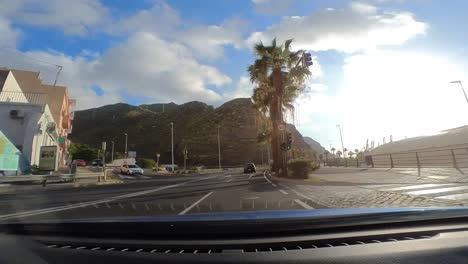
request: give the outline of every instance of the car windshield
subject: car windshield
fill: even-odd
[[[341,1],[267,0],[131,1],[79,0],[73,1],[3,0],[0,7],[0,220],[22,221],[96,219],[179,217],[209,215],[247,215],[254,218],[262,211],[311,213],[329,210],[341,214],[345,209],[434,208],[465,207],[468,203],[468,97],[465,89],[468,82],[467,15],[468,1],[345,0]]]

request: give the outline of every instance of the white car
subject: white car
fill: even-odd
[[[123,165],[120,167],[120,171],[122,174],[133,175],[137,174],[139,175],[143,175],[144,172],[142,168],[137,165]]]

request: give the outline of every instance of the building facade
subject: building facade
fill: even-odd
[[[0,69],[0,129],[5,135],[22,153],[24,158],[29,165],[38,165],[40,149],[43,146],[59,146],[59,166],[64,166],[67,162],[69,144],[68,134],[71,133],[73,116],[72,108],[74,104],[74,100],[69,99],[67,88],[62,86],[56,86],[46,85],[42,83],[38,72],[23,71],[8,69]]]

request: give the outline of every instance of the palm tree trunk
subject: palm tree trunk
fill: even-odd
[[[274,170],[278,176],[287,176],[287,167],[284,160],[285,156],[280,147],[283,135],[281,134],[285,131],[280,131],[279,128],[280,124],[285,129],[284,125],[282,109],[282,100],[284,88],[282,75],[281,68],[274,68],[272,73],[273,77],[273,85],[275,89],[275,95],[272,101],[272,106],[274,106],[270,108],[271,113],[272,127],[272,139],[273,159],[274,161],[273,166]],[[275,156],[275,151],[276,153],[276,159]]]

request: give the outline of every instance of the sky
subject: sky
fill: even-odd
[[[313,55],[314,65],[310,68],[312,75],[307,82],[307,93],[300,96],[296,102],[295,119],[289,118],[304,136],[310,136],[327,148],[342,148],[337,124],[342,128],[344,146],[351,150],[364,148],[367,140],[377,145],[392,137],[394,141],[410,137],[433,134],[439,131],[468,124],[468,105],[458,84],[450,84],[449,81],[460,80],[468,86],[468,48],[465,43],[468,36],[466,11],[468,3],[462,0],[372,0],[350,1],[326,0],[255,0],[225,1],[145,0],[135,1],[113,0],[0,0],[0,67],[10,67],[41,72],[44,83],[54,83],[58,65],[63,67],[58,79],[58,84],[67,86],[72,97],[77,99],[77,110],[121,102],[132,104],[202,101],[214,106],[218,106],[234,98],[251,96],[254,86],[247,77],[246,68],[256,59],[251,48],[258,42],[270,43],[274,37],[281,41],[293,38],[293,50],[304,49]]]

